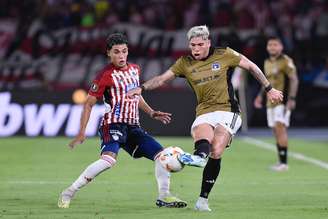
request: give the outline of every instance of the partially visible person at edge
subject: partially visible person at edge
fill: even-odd
[[[280,39],[276,37],[270,37],[267,42],[267,51],[269,56],[264,63],[264,71],[270,83],[276,88],[284,92],[289,91],[285,95],[288,99],[286,103],[272,103],[267,100],[267,118],[268,126],[273,129],[274,136],[275,136],[279,161],[277,164],[272,166],[271,169],[275,171],[288,171],[288,166],[287,162],[288,154],[288,139],[287,128],[289,127],[291,111],[295,109],[296,103],[296,98],[298,87],[298,79],[295,65],[290,57],[283,53],[283,45]],[[257,108],[262,108],[263,94],[263,90],[261,90],[254,101],[254,106]],[[285,86],[285,81],[286,77],[289,79],[288,84],[288,90]]]
[[[187,36],[189,43],[190,54],[179,58],[168,70],[144,83],[139,87],[133,89],[128,92],[128,96],[133,99],[144,91],[152,90],[161,86],[165,83],[179,77],[185,78],[188,82],[196,95],[198,103],[196,110],[196,118],[191,127],[191,134],[194,140],[195,148],[194,155],[179,156],[180,162],[191,165],[197,165],[209,156],[207,163],[203,171],[201,189],[200,194],[194,209],[201,211],[211,211],[208,202],[208,198],[212,188],[216,181],[220,171],[221,163],[221,158],[225,148],[229,146],[233,136],[241,126],[241,121],[239,105],[235,97],[233,88],[231,82],[231,76],[230,69],[238,66],[250,72],[261,84],[265,89],[269,101],[275,103],[282,101],[283,97],[282,92],[273,88],[258,66],[241,54],[229,48],[215,48],[211,46],[210,34],[207,26],[195,26],[188,31]]]
[[[96,103],[99,98],[103,99],[106,109],[99,130],[101,141],[101,146],[100,158],[88,166],[74,182],[59,195],[58,208],[68,208],[72,199],[77,192],[91,181],[98,175],[104,171],[113,167],[117,161],[118,153],[121,147],[134,158],[144,157],[155,162],[155,174],[158,185],[159,196],[156,202],[157,206],[173,207],[177,208],[186,207],[187,203],[171,195],[169,190],[170,184],[170,173],[159,161],[159,156],[163,148],[155,139],[144,131],[140,126],[138,107],[152,118],[160,121],[166,124],[170,122],[171,118],[171,114],[153,110],[144,100],[142,96],[138,96],[132,100],[126,97],[128,90],[133,88],[139,86],[139,76],[141,72],[140,67],[135,64],[127,62],[128,50],[128,39],[122,34],[116,33],[109,36],[107,40],[107,55],[111,62],[100,71],[94,80],[85,101],[81,118],[79,133],[69,145],[70,148],[74,148],[77,144],[81,144],[85,139],[85,132],[92,108]]]

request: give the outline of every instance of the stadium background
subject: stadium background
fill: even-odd
[[[195,218],[309,219],[327,219],[328,175],[328,115],[328,3],[321,0],[113,0],[0,0],[0,218],[88,218],[130,218],[139,219]],[[142,80],[146,80],[168,68],[181,55],[187,53],[186,31],[192,26],[206,24],[210,27],[214,46],[228,46],[246,55],[262,68],[264,59],[267,55],[265,49],[266,37],[273,34],[280,36],[284,43],[286,53],[294,58],[300,80],[297,108],[292,116],[289,132],[289,172],[274,173],[267,168],[276,162],[275,141],[270,130],[266,126],[265,110],[255,110],[251,104],[259,89],[258,83],[247,73],[236,71],[234,81],[244,110],[244,124],[248,124],[248,131],[239,132],[225,154],[219,181],[213,189],[210,198],[211,213],[201,214],[192,209],[197,198],[203,170],[185,167],[180,173],[172,174],[171,190],[173,194],[187,201],[189,206],[184,209],[158,209],[155,205],[157,187],[152,163],[145,159],[134,161],[124,152],[120,153],[116,167],[101,175],[85,189],[81,190],[72,203],[70,209],[57,209],[58,194],[76,178],[81,170],[97,158],[99,153],[99,140],[96,136],[98,123],[103,111],[101,104],[95,106],[86,133],[91,137],[72,151],[67,148],[68,143],[77,132],[83,96],[96,72],[107,62],[104,52],[104,41],[109,33],[124,31],[130,40],[130,61],[142,65]],[[195,99],[192,92],[183,80],[177,79],[167,86],[144,94],[146,99],[154,108],[173,113],[173,122],[166,127],[142,114],[142,125],[164,146],[176,145],[191,153],[193,149],[193,143],[189,133],[189,127],[194,118]]]
[[[74,113],[71,108],[77,103],[72,100],[73,91],[80,88],[87,90],[92,79],[96,73],[107,61],[104,52],[106,35],[120,30],[126,33],[130,42],[129,61],[139,63],[143,70],[142,81],[162,72],[166,69],[181,55],[187,53],[186,30],[194,25],[207,24],[211,30],[212,43],[216,46],[228,46],[244,54],[261,67],[266,56],[265,40],[268,35],[278,35],[283,41],[286,53],[294,58],[300,80],[299,93],[297,99],[297,108],[292,116],[291,123],[293,127],[328,127],[328,54],[328,6],[326,1],[287,0],[283,1],[245,0],[240,1],[228,0],[217,1],[213,0],[195,1],[180,0],[176,1],[162,0],[146,1],[142,0],[130,1],[91,0],[81,1],[68,0],[48,1],[29,0],[23,1],[2,0],[0,4],[0,86],[1,92],[0,135],[9,136],[17,134],[40,135],[74,135],[66,125]],[[174,116],[172,124],[164,127],[143,116],[142,120],[145,128],[155,135],[189,135],[189,126],[194,117],[193,105],[196,103],[192,93],[184,81],[179,79],[157,91],[145,94],[147,101],[157,109],[172,112]],[[255,110],[251,104],[259,89],[258,83],[248,74],[242,73],[242,81],[238,75],[235,79],[238,91],[240,82],[244,81],[247,116],[246,122],[250,128],[266,126],[265,110]],[[60,104],[69,104],[72,106],[61,110]],[[95,128],[91,129],[89,136],[96,134]],[[31,124],[38,127],[31,131]],[[94,120],[98,120],[100,116],[95,115]],[[53,104],[53,109],[48,105]]]

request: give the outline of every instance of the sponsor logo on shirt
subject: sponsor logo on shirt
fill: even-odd
[[[120,116],[120,112],[121,110],[120,105],[115,105],[114,110],[114,115],[118,117]]]
[[[126,93],[127,92],[132,89],[138,87],[138,84],[136,83],[131,83],[125,86]]]

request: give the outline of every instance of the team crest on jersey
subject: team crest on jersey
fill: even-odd
[[[97,84],[93,83],[91,86],[91,91],[96,92],[98,91],[99,87]]]
[[[216,71],[220,70],[220,66],[221,67],[219,63],[217,62],[216,62],[212,64],[212,71]]]
[[[137,74],[137,73],[135,70],[131,70],[132,75],[136,76]]]

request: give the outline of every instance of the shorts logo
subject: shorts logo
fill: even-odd
[[[116,141],[119,140],[119,137],[124,135],[122,134],[123,133],[118,130],[110,130],[111,137],[114,138],[112,139]]]
[[[112,135],[112,137],[116,142],[119,138],[119,136],[115,134],[116,135]]]
[[[91,91],[96,92],[98,91],[99,87],[97,84],[93,83],[91,86]]]
[[[212,64],[212,71],[216,71],[220,70],[220,64],[217,62],[216,62]]]

